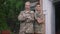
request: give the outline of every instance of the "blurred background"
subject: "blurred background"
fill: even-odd
[[[34,10],[35,5],[34,7],[35,3],[36,5],[37,0],[31,0],[33,1],[29,0],[0,0],[0,34],[5,34],[3,33],[9,32],[6,34],[10,33],[13,34],[18,34],[20,26],[20,23],[17,18],[19,13],[20,13],[20,11],[24,10],[24,5],[26,1],[30,1],[31,3],[31,7],[32,9],[30,10]]]
[[[19,29],[19,25],[20,23],[17,18],[19,13],[20,13],[20,11],[24,9],[24,5],[25,1],[21,0],[0,0],[0,31],[3,32],[7,30],[11,32],[11,33],[15,33],[16,32],[17,33]]]
[[[37,2],[39,2],[39,0],[31,0],[33,1],[29,0],[0,0],[0,34],[3,34],[7,32],[7,34],[9,33],[14,34],[18,34],[19,32],[20,27],[20,23],[17,18],[20,12],[20,11],[24,10],[24,5],[26,1],[30,1],[31,3],[31,10],[34,10],[34,8]],[[58,33],[59,34],[60,32],[60,0],[54,0],[53,2],[55,9],[55,18],[56,18],[55,22],[55,26],[56,34]]]

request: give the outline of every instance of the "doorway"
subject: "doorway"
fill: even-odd
[[[54,4],[55,8],[55,26],[56,34],[60,34],[60,0],[59,2],[55,2]]]

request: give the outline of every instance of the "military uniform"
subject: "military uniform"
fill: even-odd
[[[35,22],[35,33],[41,33],[42,31],[42,24],[37,22],[37,19]],[[37,11],[35,11],[35,19],[40,18],[42,19],[42,15]]]
[[[18,19],[21,23],[20,22],[20,27],[19,34],[31,33],[34,33],[33,25],[34,21],[34,13],[35,12],[31,11],[27,13],[27,11],[21,11],[21,12],[18,17]]]

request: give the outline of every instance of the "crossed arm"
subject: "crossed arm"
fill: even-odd
[[[24,21],[26,19],[24,15],[23,16],[23,12],[21,12],[18,17],[19,22],[20,21]]]
[[[44,15],[40,16],[42,17],[39,17],[36,19],[39,24],[42,23],[44,23],[45,17],[44,19]]]
[[[27,19],[32,20],[34,20],[34,13],[31,13],[31,15],[27,17],[28,16],[23,13],[25,12],[21,12],[18,17],[18,20],[23,21]]]

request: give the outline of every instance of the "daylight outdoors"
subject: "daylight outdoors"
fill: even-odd
[[[37,2],[40,3],[40,0],[31,0],[33,1],[29,0],[0,0],[0,34],[6,34],[4,33],[9,34],[18,34],[19,32],[20,27],[20,23],[17,18],[20,12],[20,11],[24,10],[25,3],[26,1],[30,1],[31,3],[31,10],[35,11],[34,10],[36,9],[34,9]]]
[[[4,33],[9,34],[18,34],[19,32],[20,27],[20,23],[17,18],[20,12],[20,11],[24,10],[24,5],[26,1],[29,1],[27,0],[0,0],[0,34],[6,34]],[[34,6],[36,2],[36,0],[31,1],[31,0],[30,1],[35,3],[32,3],[32,8],[31,6],[32,9],[30,10],[34,10]]]
[[[9,33],[14,34],[14,33],[18,33],[19,27],[19,22],[17,18],[18,15],[23,8],[24,10],[23,6],[24,7],[25,0],[24,1],[22,0],[0,0],[0,34],[4,34],[4,32],[7,32],[7,34]],[[27,1],[28,0],[26,0],[26,1]]]

